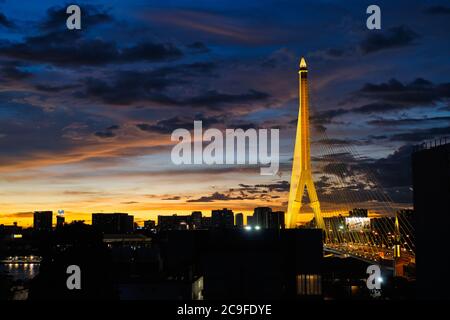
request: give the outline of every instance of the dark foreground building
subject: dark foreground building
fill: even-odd
[[[50,231],[52,230],[52,226],[53,220],[52,221],[53,216],[53,212],[51,211],[35,211],[33,215],[33,227],[35,231]]]
[[[412,158],[414,209],[416,221],[415,225],[416,237],[416,257],[418,297],[424,299],[450,299],[450,278],[448,274],[450,267],[450,257],[448,253],[448,228],[450,224],[450,143],[440,145],[428,146],[413,153]]]
[[[180,231],[169,231],[163,236],[164,240],[162,251],[167,272],[179,277],[185,277],[199,276],[203,277],[203,288],[202,295],[204,300],[227,299],[269,299],[286,298],[290,299],[305,298],[317,298],[322,296],[321,277],[321,266],[323,257],[322,244],[322,231],[317,229],[301,229],[277,230],[272,229],[250,230],[222,229],[224,230]]]
[[[134,217],[125,213],[92,213],[92,226],[101,232],[105,234],[123,234],[132,233],[134,229]]]

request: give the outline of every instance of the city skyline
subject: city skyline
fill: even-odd
[[[411,208],[409,160],[412,145],[450,134],[449,98],[450,94],[447,35],[448,17],[444,1],[432,1],[426,4],[417,1],[379,2],[383,10],[382,31],[364,30],[366,3],[346,5],[336,1],[289,3],[281,7],[267,0],[259,12],[260,1],[235,4],[223,2],[198,5],[178,0],[179,8],[163,5],[142,7],[140,2],[98,1],[82,7],[85,17],[82,32],[71,33],[64,29],[65,8],[56,1],[43,1],[25,6],[8,1],[0,3],[0,185],[0,224],[31,224],[33,211],[64,209],[68,220],[89,220],[92,212],[127,212],[141,221],[155,218],[159,214],[184,214],[198,210],[208,213],[214,209],[228,208],[248,215],[256,207],[265,205],[286,212],[298,105],[297,76],[299,57],[306,56],[309,68],[312,135],[312,165],[323,212],[332,211],[340,204],[335,202],[332,174],[322,154],[330,147],[335,151],[337,164],[343,165],[350,178],[343,187],[350,194],[363,194],[371,181],[363,174],[368,170],[376,173],[380,183],[398,208]],[[194,120],[202,120],[207,128],[280,128],[280,174],[274,177],[259,176],[259,166],[175,166],[170,163],[171,133],[176,128],[191,129]],[[376,204],[367,203],[368,210],[378,211]],[[96,57],[88,53],[96,49]],[[357,151],[361,158],[348,150]]]

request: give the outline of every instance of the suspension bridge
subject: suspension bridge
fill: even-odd
[[[309,198],[309,206],[313,212],[314,218],[311,223],[315,227],[324,229],[324,251],[329,254],[353,257],[371,263],[381,264],[394,270],[394,274],[401,275],[403,265],[415,264],[415,244],[411,210],[402,210],[397,208],[387,192],[383,188],[378,175],[367,163],[367,158],[360,155],[353,144],[341,142],[337,139],[330,139],[325,130],[316,130],[315,144],[320,145],[314,159],[319,167],[313,169],[311,165],[311,150],[308,81],[308,70],[306,62],[303,57],[300,62],[299,77],[299,108],[295,143],[286,224],[287,228],[297,228],[301,214],[306,212],[305,192]],[[314,180],[315,173],[320,173],[320,181]],[[315,189],[319,185],[319,193]]]

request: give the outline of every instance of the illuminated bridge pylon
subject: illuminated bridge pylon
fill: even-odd
[[[415,245],[411,211],[399,209],[389,196],[378,179],[378,173],[371,169],[369,157],[360,156],[356,147],[342,139],[330,138],[325,130],[315,130],[313,140],[310,134],[310,104],[315,107],[315,88],[311,87],[312,95],[308,94],[307,66],[304,57],[300,61],[299,80],[299,109],[292,168],[288,207],[286,217],[286,227],[295,229],[300,222],[299,216],[303,213],[303,196],[306,188],[314,215],[316,227],[323,229],[324,251],[334,255],[348,256],[375,263],[394,263],[395,267],[415,262]],[[314,148],[316,172],[320,173],[320,203],[313,179],[311,160],[311,141]]]
[[[288,228],[296,228],[302,205],[302,201],[305,188],[307,189],[311,207],[313,210],[317,227],[324,229],[324,225],[319,202],[312,175],[310,155],[310,136],[309,115],[307,71],[307,66],[304,58],[301,58],[299,73],[299,109],[297,127],[294,152],[290,188],[288,207],[286,218],[286,224]]]

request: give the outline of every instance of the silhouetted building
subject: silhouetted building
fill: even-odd
[[[254,209],[253,219],[252,223],[254,226],[258,226],[261,228],[269,228],[269,223],[271,219],[272,209],[268,207],[258,207]]]
[[[199,276],[203,277],[203,295],[206,300],[229,299],[239,299],[320,298],[322,293],[321,280],[321,270],[323,258],[322,231],[318,229],[287,229],[283,230],[267,229],[253,230],[239,229],[211,229],[194,232],[184,231],[168,231],[160,233],[160,244],[165,274],[173,279],[182,279],[191,281]]]
[[[237,228],[242,228],[244,224],[244,220],[243,213],[237,213],[235,217],[235,224]]]
[[[192,228],[195,229],[201,229],[202,227],[202,212],[200,211],[193,211],[191,215],[191,220]]]
[[[203,216],[202,217],[201,223],[202,229],[207,229],[211,228],[211,217],[207,217]]]
[[[272,212],[269,217],[269,228],[278,229],[284,229],[285,227],[285,213],[282,211],[274,211],[276,212]]]
[[[211,232],[208,236],[207,241],[203,242],[204,252],[201,256],[204,279],[204,296],[205,300],[228,299],[275,299],[286,298],[291,299],[314,298],[320,298],[322,293],[321,282],[321,265],[323,257],[322,244],[322,232],[318,229],[287,229],[278,231],[273,229],[261,229],[259,230],[226,230]]]
[[[418,297],[426,299],[450,299],[450,278],[447,273],[450,268],[450,257],[447,253],[448,245],[448,230],[450,223],[450,143],[439,144],[435,142],[435,146],[425,146],[420,150],[416,150],[412,155],[413,191],[416,240],[416,270]]]
[[[14,221],[13,225],[0,225],[0,239],[17,239],[22,238],[22,227],[18,226],[16,221],[15,223]]]
[[[35,231],[50,231],[52,230],[52,226],[53,220],[52,221],[53,216],[53,212],[51,211],[35,211],[33,217],[33,227]]]
[[[65,217],[62,215],[57,215],[56,220],[56,228],[60,228],[64,226],[65,221]]]
[[[185,215],[178,215],[174,214],[169,216],[165,215],[159,215],[158,218],[158,230],[186,230],[190,228],[190,226],[191,216]]]
[[[254,217],[252,216],[247,216],[247,221],[246,225],[248,226],[252,226],[255,224],[253,223]]]
[[[98,230],[105,234],[123,234],[132,233],[134,230],[134,217],[125,213],[92,213],[92,225]]]
[[[211,220],[212,228],[233,228],[234,224],[234,216],[233,211],[226,208],[219,210],[212,210]]]
[[[156,225],[156,222],[153,220],[147,220],[145,221],[144,222],[144,229],[148,230],[152,230],[155,229]]]

